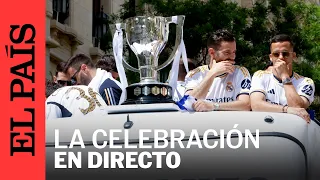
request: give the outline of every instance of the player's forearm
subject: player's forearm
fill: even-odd
[[[284,85],[285,94],[287,101],[289,107],[295,107],[302,108],[306,108],[302,99],[298,93],[297,94],[296,90],[292,84]]]
[[[219,103],[219,110],[223,110],[236,111],[249,111],[251,110],[250,101],[236,100],[238,101],[234,101],[225,103]]]
[[[283,112],[284,108],[283,106],[269,103],[269,102],[264,101],[260,101],[252,100],[251,103],[251,107],[253,111],[257,111],[272,112]]]
[[[187,92],[185,93],[188,94],[198,99],[205,99],[206,96],[209,90],[209,88],[210,88],[215,77],[216,76],[206,76],[203,81],[199,84],[200,85],[194,88],[194,89]]]

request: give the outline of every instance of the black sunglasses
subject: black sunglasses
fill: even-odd
[[[285,58],[289,57],[291,52],[285,52],[287,51],[283,52],[276,52],[272,53],[273,56],[278,58],[280,55],[281,53],[284,58]]]
[[[70,80],[71,84],[72,85],[76,85],[77,84],[77,80],[76,77],[77,73],[79,73],[81,69],[81,66],[74,74],[71,78],[71,82]]]
[[[72,84],[71,81],[59,80],[57,80],[57,83],[64,86],[66,85],[69,86]]]

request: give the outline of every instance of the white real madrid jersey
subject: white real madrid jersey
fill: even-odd
[[[255,72],[253,76],[252,81],[251,93],[256,92],[260,92],[264,94],[266,98],[266,102],[267,101],[273,104],[282,105],[287,105],[287,101],[284,88],[282,84],[272,73],[273,72],[259,70],[261,71],[259,71]],[[309,78],[301,76],[297,73],[293,73],[292,78],[291,76],[292,83],[296,90],[299,95],[304,97],[307,98],[310,104],[313,102],[314,98],[315,86],[313,80]]]
[[[46,103],[46,119],[53,119],[67,117],[88,115],[94,113],[105,113],[104,107],[107,106],[100,94],[96,92],[90,87],[82,85],[75,86],[66,86],[61,88],[57,90],[47,98]]]
[[[244,94],[249,95],[251,84],[251,78],[250,74],[246,68],[239,66],[235,65],[235,69],[234,73],[230,74],[226,73],[216,77],[213,82],[206,96],[206,100],[220,103],[225,102],[235,101],[239,95]],[[186,91],[193,89],[199,85],[207,74],[209,70],[209,65],[205,65],[197,68],[193,70],[188,73],[185,80],[186,84]]]

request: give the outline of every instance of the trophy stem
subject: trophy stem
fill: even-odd
[[[138,69],[140,69],[140,78],[141,82],[156,82],[157,80],[157,71],[153,69],[155,68],[149,65],[147,66],[142,66]]]

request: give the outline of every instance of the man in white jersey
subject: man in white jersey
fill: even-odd
[[[235,38],[231,33],[226,30],[218,30],[209,38],[207,46],[208,46],[208,53],[210,57],[210,64],[208,65],[201,66],[188,73],[185,79],[186,85],[186,94],[190,95],[196,99],[192,106],[194,110],[199,111],[226,110],[250,110],[249,92],[251,84],[251,77],[247,69],[244,67],[233,65],[235,64],[236,50],[236,43]]]
[[[269,71],[258,71],[253,75],[251,91],[251,96],[250,94],[252,109],[254,111],[259,111],[278,112],[294,114],[303,118],[310,123],[310,119],[309,115],[305,109],[310,106],[314,99],[315,86],[313,80],[309,78],[301,76],[292,70],[292,65],[293,61],[296,57],[296,53],[293,51],[294,47],[290,37],[284,34],[280,34],[272,38],[270,47],[271,53],[269,56],[273,65],[271,66]]]
[[[107,71],[100,68],[96,68],[91,59],[91,58],[83,54],[77,54],[69,59],[64,69],[65,73],[68,75],[72,82],[76,82],[76,84],[81,85],[86,85],[92,88],[100,94],[103,98],[107,105],[117,105],[123,103],[120,102],[121,96],[124,91],[121,83],[113,78],[113,74]],[[105,56],[101,58],[112,58],[109,56]],[[111,60],[115,61],[114,58]]]
[[[103,109],[107,106],[102,98],[99,93],[95,92],[91,87],[80,85],[75,86],[68,86],[62,87],[56,90],[48,97],[47,97],[45,106],[46,110],[46,119],[48,120],[52,119],[79,116],[94,114],[105,114],[107,110]],[[55,88],[53,83],[47,83],[46,91],[48,91],[47,96]]]

